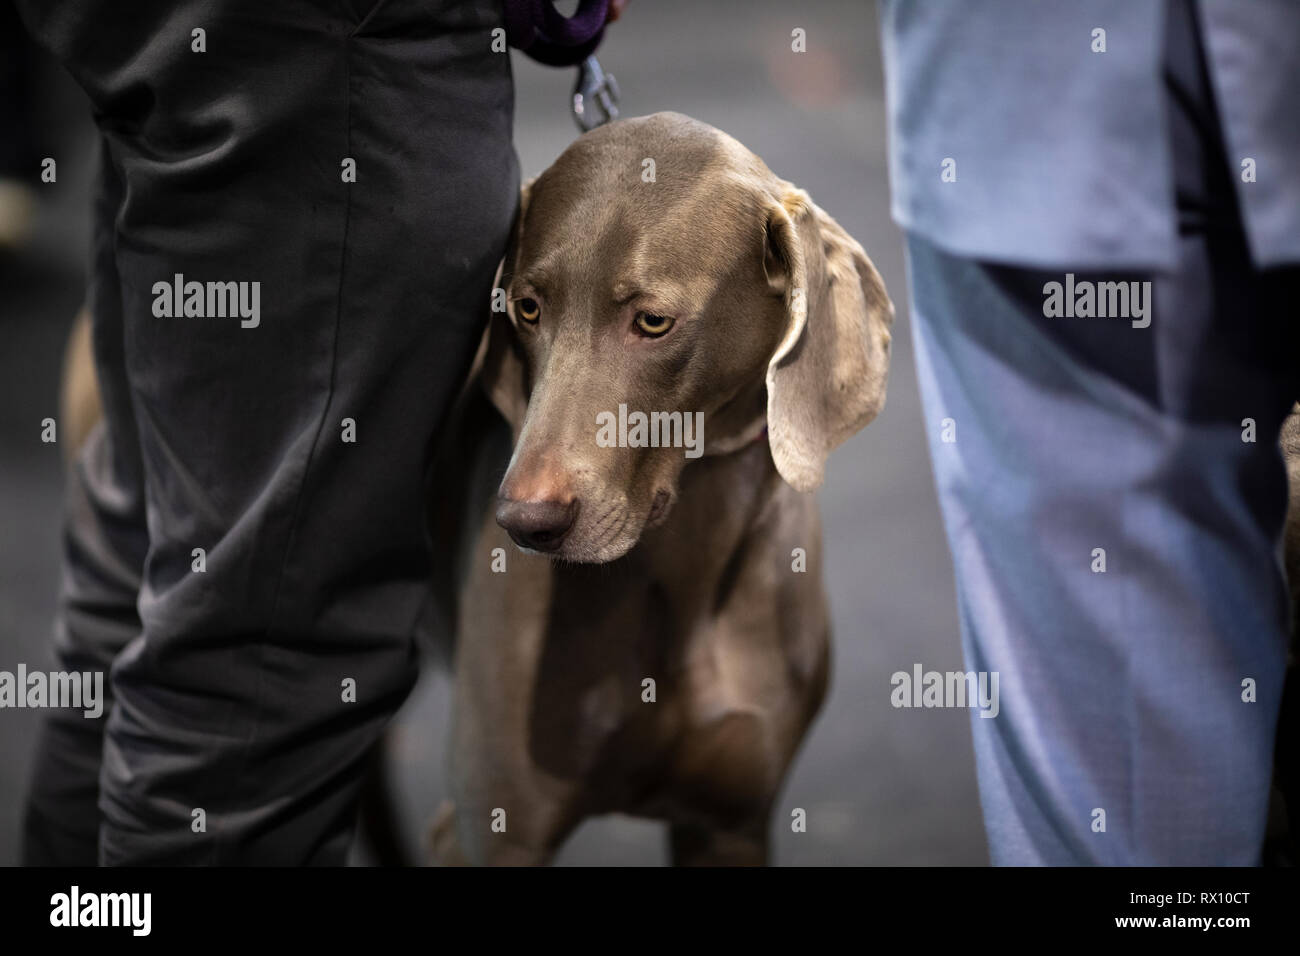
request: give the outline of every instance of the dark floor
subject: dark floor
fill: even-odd
[[[776,862],[784,864],[980,864],[986,862],[966,710],[891,709],[889,675],[920,661],[927,669],[954,670],[961,666],[952,580],[923,437],[907,310],[901,236],[889,219],[883,93],[873,6],[861,0],[700,4],[682,0],[634,0],[623,20],[611,30],[600,59],[619,78],[626,115],[673,109],[721,127],[759,154],[776,173],[800,185],[862,243],[874,260],[899,308],[889,405],[880,419],[834,455],[821,499],[826,532],[826,572],[835,625],[835,668],[830,697],[799,758],[780,805],[776,831]],[[91,142],[85,108],[65,84],[50,96],[49,109],[58,116],[59,182],[45,188],[35,238],[18,260],[0,258],[0,670],[45,666],[57,577],[61,468],[59,448],[40,443],[40,420],[54,416],[63,337],[82,295]],[[447,677],[430,673],[397,720],[391,743],[404,829],[414,847],[430,813],[446,791],[442,743],[450,699]],[[517,144],[525,177],[542,170],[576,134],[567,109],[572,72],[546,70],[517,58]],[[565,848],[561,864],[645,864],[665,861],[663,831],[653,823],[612,817],[587,823]],[[22,790],[32,759],[37,714],[26,710],[0,711],[0,865],[17,861]],[[807,833],[792,834],[787,821],[794,806],[808,813]],[[791,54],[790,35],[795,26],[806,30],[808,53]]]

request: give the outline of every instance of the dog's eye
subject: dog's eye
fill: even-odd
[[[672,327],[675,321],[673,317],[655,315],[640,311],[634,315],[634,324],[641,333],[650,337],[658,337],[667,333]]]
[[[535,300],[531,298],[523,298],[518,300],[515,307],[520,318],[527,322],[532,323],[538,321],[540,314],[540,304]]]

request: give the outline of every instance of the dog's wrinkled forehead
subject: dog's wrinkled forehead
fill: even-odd
[[[635,283],[640,278],[671,275],[683,281],[720,276],[730,270],[738,257],[759,254],[767,197],[775,192],[776,177],[757,158],[734,139],[709,126],[676,114],[657,115],[605,125],[575,141],[531,186],[514,271],[541,283],[576,272],[589,278],[604,275]]]

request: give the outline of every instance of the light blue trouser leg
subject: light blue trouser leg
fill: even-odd
[[[1288,611],[1277,547],[1286,507],[1285,475],[1275,440],[1296,389],[1295,274],[1260,280],[1238,246],[1218,234],[1184,238],[1182,267],[1176,275],[1153,277],[1154,315],[1149,329],[1134,328],[1125,319],[1044,318],[1042,289],[1050,275],[956,259],[914,235],[908,245],[918,371],[936,480],[954,562],[967,669],[1000,672],[1000,713],[993,719],[972,716],[981,800],[994,864],[1256,864],[1265,826],[1275,727],[1283,680]],[[1243,418],[1255,420],[1256,442],[1243,441]],[[1255,683],[1255,702],[1242,701],[1247,679]]]

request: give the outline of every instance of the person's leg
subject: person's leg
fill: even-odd
[[[918,367],[936,477],[955,565],[967,667],[1001,673],[1001,714],[973,720],[981,798],[994,863],[1247,864],[1257,863],[1264,830],[1287,641],[1287,597],[1277,552],[1286,506],[1286,479],[1277,444],[1280,426],[1299,390],[1294,304],[1300,283],[1295,270],[1260,275],[1249,262],[1218,143],[1212,104],[1185,40],[1171,35],[1182,54],[1170,57],[1170,130],[1178,165],[1181,262],[1169,276],[1076,275],[1076,282],[1153,278],[1153,315],[1149,329],[1119,319],[1044,317],[1044,283],[1066,277],[954,259],[916,236],[908,240]]]
[[[1285,663],[1288,607],[1276,550],[1286,507],[1285,478],[1275,440],[1296,388],[1295,375],[1280,366],[1299,347],[1289,305],[1226,273],[1223,261],[1188,253],[1181,275],[1154,283],[1155,315],[1150,329],[1132,329],[1120,320],[1043,318],[1041,288],[1050,277],[952,259],[915,237],[909,243],[919,372],[935,471],[955,565],[967,668],[1000,673],[1001,711],[995,719],[972,717],[982,804],[994,863],[1255,863],[1262,838],[1272,764],[1272,743]],[[1243,680],[1254,681],[1256,703],[1243,703]],[[1242,441],[1246,418],[1255,420],[1255,443]],[[1105,833],[1093,832],[1097,809],[1105,811]],[[1150,372],[1130,375],[1145,360]]]
[[[80,709],[47,711],[37,745],[35,767],[26,800],[22,859],[25,865],[94,865],[98,857],[99,813],[97,807],[104,727],[113,703],[108,673],[115,656],[142,631],[136,605],[148,545],[142,467],[123,354],[123,320],[115,260],[114,219],[122,201],[121,179],[105,150],[101,154],[94,208],[89,303],[102,418],[70,471],[65,492],[64,556],[54,650],[58,670],[105,675],[103,713],[88,719]]]
[[[107,3],[31,4],[27,21],[86,87],[128,188],[115,223],[127,369],[144,465],[149,541],[139,602],[142,631],[116,659],[100,786],[100,858],[105,863],[338,863],[344,860],[366,753],[415,680],[413,631],[427,623],[430,549],[422,513],[430,448],[476,344],[494,272],[517,201],[518,173],[510,141],[512,101],[508,57],[490,51],[499,5],[400,0],[341,3],[167,2],[136,4],[128,20]],[[187,282],[259,283],[257,315],[215,317],[207,290],[202,316],[168,313],[169,288],[178,274]],[[195,29],[204,29],[206,52],[193,51]]]

